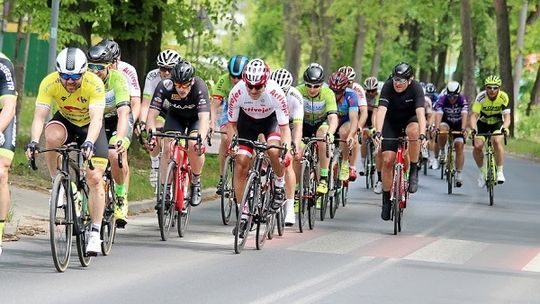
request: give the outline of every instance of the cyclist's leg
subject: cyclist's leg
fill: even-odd
[[[320,174],[320,179],[319,184],[317,187],[317,192],[321,194],[327,193],[328,189],[328,180],[327,182],[328,173],[329,159],[326,154],[326,144],[321,143],[317,145],[318,147],[319,162]],[[316,137],[324,137],[327,132],[329,126],[325,123],[322,123],[317,129],[316,133]]]
[[[505,182],[505,179],[503,171],[504,159],[504,149],[503,140],[504,140],[503,136],[494,136],[493,135],[492,140],[494,151],[495,161],[497,169],[497,179],[498,183],[502,183]],[[493,134],[500,134],[500,126],[498,123],[495,127],[496,129]]]
[[[410,162],[409,173],[409,192],[414,194],[417,190],[418,184],[418,168],[417,164],[419,159],[420,149],[421,143],[419,139],[420,132],[418,123],[415,118],[410,120],[406,128],[406,133],[408,138],[413,141],[409,141],[408,148],[408,154]]]
[[[199,154],[197,145],[196,141],[190,140],[188,143],[188,157],[191,168],[192,173],[191,182],[191,200],[190,202],[192,206],[198,206],[202,202],[201,183],[201,175],[205,162],[205,158],[204,147],[202,147],[203,151]],[[199,133],[199,125],[200,121],[198,119],[197,121],[190,123],[188,127],[188,131],[190,136],[197,136]]]
[[[439,134],[437,139],[438,147],[440,151],[443,151],[448,139],[448,134],[446,133],[442,133],[440,134]],[[450,129],[449,125],[445,122],[441,122],[440,126],[439,127],[439,131],[445,132],[449,132],[451,130]]]
[[[161,151],[161,145],[163,144],[163,140],[158,139],[155,143],[153,150],[149,151],[151,162],[151,169],[149,179],[150,183],[155,187],[159,181],[157,181],[158,175],[166,174],[165,172],[161,172],[161,163],[159,155]],[[163,128],[165,123],[165,115],[162,113],[160,113],[155,122],[158,130]],[[159,170],[161,174],[157,174]],[[166,160],[168,161],[168,157]],[[165,169],[166,171],[166,166]]]
[[[5,222],[9,211],[10,197],[10,193],[8,183],[9,170],[14,154],[16,135],[16,120],[14,117],[10,123],[4,131],[5,140],[3,145],[0,148],[0,256],[2,252],[2,239]]]
[[[342,161],[340,165],[339,179],[344,181],[349,179],[349,173],[354,170],[355,178],[356,180],[356,169],[352,154],[349,159],[349,148],[347,143],[341,142],[339,143],[341,150]],[[350,122],[345,122],[336,130],[336,134],[338,134],[340,140],[347,140],[351,126]],[[353,149],[356,149],[356,145],[355,145]]]
[[[65,119],[58,111],[46,125],[44,134],[45,138],[45,149],[55,148],[74,140],[74,125]],[[59,166],[59,158],[57,153],[45,153],[45,157],[51,180],[53,180]]]
[[[381,165],[382,181],[382,207],[381,218],[384,220],[389,220],[390,218],[391,205],[390,198],[390,192],[392,184],[393,174],[393,167],[398,146],[398,142],[394,140],[384,140],[384,138],[395,138],[401,135],[401,126],[394,126],[389,124],[383,125],[383,133],[382,131],[383,140],[381,149],[382,167]]]

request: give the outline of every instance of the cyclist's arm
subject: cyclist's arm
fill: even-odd
[[[426,122],[425,111],[424,107],[417,107],[416,109],[416,113],[418,121],[419,127],[419,134],[422,135],[422,134],[426,135],[426,129],[427,127]]]
[[[193,89],[197,90],[199,93],[197,97],[198,99],[198,106],[197,104],[199,123],[199,132],[200,136],[204,139],[207,135],[210,127],[209,123],[210,121],[210,100],[207,87],[205,83],[202,79],[197,78]]]
[[[139,116],[141,111],[141,98],[138,96],[130,96],[130,101],[131,111],[133,118],[134,122],[135,121],[139,120]]]
[[[359,111],[360,115],[357,121],[357,124],[351,124],[351,129],[355,129],[352,127],[356,125],[358,126],[358,129],[362,130],[364,127],[366,123],[368,115],[368,107],[363,105],[362,104],[359,108]],[[357,115],[358,117],[358,113],[357,111]]]
[[[118,108],[117,108],[116,112],[117,112],[118,121],[117,122],[116,135],[118,138],[122,138],[126,137],[128,132],[127,133],[129,122],[128,123],[129,118],[130,108],[129,106],[122,106]]]
[[[474,112],[471,112],[469,116],[470,124],[471,129],[476,130],[477,130],[477,122],[479,115],[479,114],[473,111]]]
[[[90,107],[89,110],[89,115],[91,120],[88,129],[87,137],[86,137],[85,141],[91,141],[92,143],[96,143],[96,141],[100,133],[103,123],[104,109],[104,107]]]
[[[435,126],[438,130],[440,128],[440,124],[442,120],[443,114],[442,112],[436,111],[434,115],[434,120]]]
[[[217,117],[219,108],[221,105],[223,100],[223,96],[216,95],[212,95],[211,101],[210,114],[210,128],[216,128],[217,121],[218,121]]]
[[[3,105],[3,107],[1,111],[0,112],[0,132],[2,132],[3,133],[12,120],[15,115],[16,111],[16,105],[17,97],[14,95],[4,95],[0,97],[0,101]]]
[[[507,113],[503,113],[503,126],[506,130],[507,129],[510,127],[511,120],[511,116],[509,112]]]
[[[156,119],[158,116],[160,112],[160,111],[153,108],[150,108],[148,112],[147,118],[146,125],[147,130],[152,130],[152,132],[156,132]]]

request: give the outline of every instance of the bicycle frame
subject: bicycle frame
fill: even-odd
[[[489,204],[491,207],[494,203],[494,186],[497,185],[497,181],[496,177],[497,171],[497,167],[494,152],[492,140],[492,136],[504,136],[504,145],[508,144],[507,143],[506,133],[496,133],[489,132],[485,133],[481,133],[474,135],[477,136],[482,136],[485,138],[486,150],[485,154],[486,168],[485,181],[486,187],[489,197]],[[472,141],[474,142],[474,136]]]

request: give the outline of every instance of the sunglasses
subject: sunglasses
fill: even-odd
[[[452,94],[447,94],[448,98],[456,99],[459,95],[460,94],[456,94],[450,93]]]
[[[400,84],[403,84],[407,82],[408,80],[409,79],[398,77],[394,77],[392,78],[394,82],[396,82]]]
[[[66,81],[72,79],[70,80],[76,81],[82,78],[83,73],[75,74],[59,73],[61,79],[66,80]]]
[[[377,89],[373,89],[375,90],[366,90],[367,93],[373,94],[377,92]]]
[[[252,90],[254,89],[258,91],[262,89],[263,87],[263,85],[261,84],[257,85],[253,85],[246,83],[246,86],[248,90]]]
[[[486,89],[491,90],[498,90],[499,88],[499,86],[486,86]]]
[[[311,88],[319,88],[323,85],[319,84],[314,84],[306,83],[306,85],[305,83],[306,87]]]
[[[170,73],[172,69],[172,68],[163,67],[159,67],[159,71],[165,73],[165,72],[169,72]]]
[[[109,65],[107,64],[99,64],[89,63],[88,66],[89,69],[95,71],[102,71],[106,69]]]
[[[177,82],[174,84],[176,88],[187,89],[192,85],[192,83],[190,80],[189,82],[179,83]]]

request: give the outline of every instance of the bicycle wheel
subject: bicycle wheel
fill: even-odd
[[[72,220],[72,200],[69,196],[69,190],[68,181],[63,174],[58,174],[55,178],[53,185],[50,202],[50,220],[49,224],[50,232],[50,241],[51,249],[54,265],[58,272],[64,272],[68,265],[70,257],[73,231]],[[58,204],[59,199],[62,203]]]
[[[285,217],[285,213],[283,207],[284,206],[281,206],[276,214],[275,219],[275,224],[277,227],[278,234],[279,236],[283,236],[285,228],[285,220],[284,222]]]
[[[310,230],[314,229],[315,223],[317,209],[316,211],[316,201],[318,197],[316,193],[316,176],[315,169],[312,165],[309,168],[309,177],[307,201],[308,217],[308,224]]]
[[[398,168],[395,168],[394,173],[394,178],[392,190],[393,194],[392,205],[392,216],[394,229],[393,234],[396,235],[401,229],[401,215],[399,203],[402,197],[401,189],[402,181],[402,169]]]
[[[257,204],[257,198],[258,192],[256,182],[256,174],[252,172],[249,176],[247,181],[245,190],[239,208],[239,219],[236,224],[235,232],[235,236],[234,249],[236,254],[241,253],[246,243],[253,219],[253,207],[256,202]],[[241,226],[246,225],[243,227]]]
[[[111,252],[112,247],[114,240],[116,232],[116,227],[115,223],[114,212],[116,204],[116,197],[114,181],[112,180],[112,176],[108,176],[105,182],[105,206],[104,215],[102,220],[101,229],[100,233],[102,241],[101,246],[102,254],[106,256]]]
[[[267,174],[268,178],[266,178],[264,184],[260,185],[259,190],[255,189],[254,193],[258,194],[254,200],[254,207],[257,213],[254,215],[254,219],[257,225],[256,230],[256,249],[261,250],[264,246],[265,242],[275,223],[275,213],[271,211],[270,205],[273,198],[271,194],[272,190],[271,183],[272,178],[270,178],[271,174],[271,170],[269,167]]]
[[[191,182],[190,173],[182,170],[181,173],[180,182],[184,188],[182,192],[183,194],[183,198],[176,198],[184,200],[183,209],[177,211],[176,220],[177,218],[177,229],[179,237],[185,236],[186,231],[189,219],[191,208],[190,199],[191,201]]]
[[[348,197],[349,186],[349,182],[347,181],[345,182],[344,182],[342,187],[343,187],[341,191],[341,202],[343,207],[345,207],[347,203]]]
[[[325,220],[328,207],[333,197],[331,194],[333,190],[334,185],[334,181],[333,180],[335,171],[338,168],[333,166],[334,161],[332,156],[330,160],[327,179],[328,187],[327,186],[328,192],[321,196],[320,220],[323,221]]]
[[[372,170],[373,170],[371,161],[372,161],[371,157],[372,157],[371,145],[368,143],[367,149],[366,156],[364,160],[364,165],[366,176],[366,189],[371,189],[373,186],[373,181],[372,174],[373,174]]]
[[[494,164],[493,155],[489,153],[487,160],[487,167],[486,186],[489,197],[489,204],[491,207],[494,203],[494,186],[496,182],[495,181],[496,169],[494,168]]]
[[[333,168],[333,173],[331,177],[331,181],[329,184],[328,200],[330,217],[332,219],[334,218],[339,204],[338,197],[340,195],[339,191],[340,185],[339,176],[340,166],[341,162],[340,162],[339,158],[334,161],[333,165],[331,162],[331,168]],[[330,182],[330,175],[329,180]]]
[[[306,216],[308,212],[307,210],[309,190],[309,169],[307,160],[303,160],[301,165],[300,178],[298,185],[298,190],[297,192],[298,198],[295,202],[295,204],[298,204],[297,216],[298,222],[298,228],[300,233],[303,233],[304,228],[307,219]]]
[[[82,203],[80,214],[77,220],[77,224],[79,228],[75,229],[78,258],[81,266],[86,267],[90,264],[91,258],[86,252],[86,247],[87,245],[92,223],[89,210],[88,199],[88,195],[89,191],[86,185],[81,189]],[[73,210],[74,218],[76,218],[76,212]]]
[[[170,229],[172,225],[176,211],[175,206],[173,199],[175,191],[175,183],[174,178],[176,174],[177,167],[175,162],[171,161],[168,166],[165,177],[165,183],[162,188],[162,191],[160,197],[158,215],[158,222],[160,231],[161,239],[164,241],[166,241],[170,233]]]
[[[233,174],[233,166],[234,164],[232,156],[227,156],[224,167],[223,178],[222,190],[221,197],[221,213],[222,221],[224,225],[228,225],[230,220],[231,215],[234,202]]]

